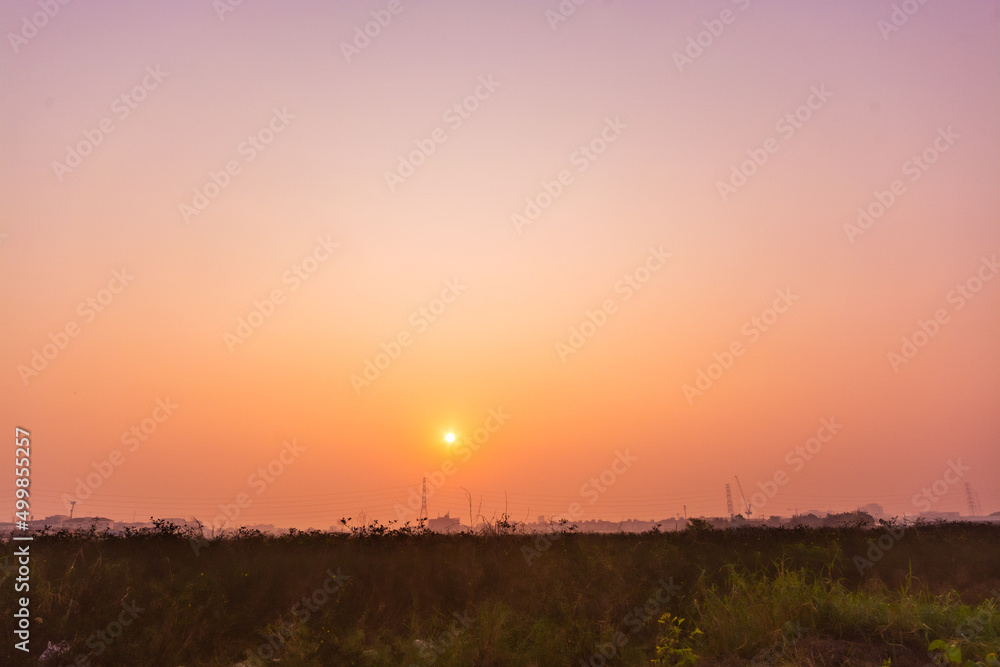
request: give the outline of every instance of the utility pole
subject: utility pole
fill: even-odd
[[[69,518],[72,519],[73,517],[73,512],[77,501],[73,500],[74,501],[70,501],[71,508]]]

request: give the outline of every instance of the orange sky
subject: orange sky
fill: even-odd
[[[31,430],[33,513],[98,514],[121,520],[232,514],[226,522],[328,527],[342,516],[415,519],[408,500],[428,475],[430,516],[450,511],[468,520],[467,490],[482,513],[534,520],[581,504],[583,519],[725,514],[724,485],[738,476],[758,515],[848,509],[876,501],[894,515],[929,509],[967,512],[965,481],[986,513],[1000,510],[999,228],[1000,11],[995,2],[931,3],[894,17],[892,3],[586,2],[564,18],[557,2],[244,3],[220,13],[211,3],[69,3],[48,17],[33,1],[0,6],[7,43],[2,52],[0,272],[2,423]],[[4,474],[0,492],[13,496],[12,474]]]

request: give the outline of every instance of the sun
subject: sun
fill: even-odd
[[[449,443],[453,443],[455,440],[455,434],[450,432],[445,435],[445,441]]]

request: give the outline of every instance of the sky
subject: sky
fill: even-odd
[[[849,510],[874,502],[896,517],[927,511],[970,512],[968,490],[981,514],[1000,511],[1000,264],[1000,2],[731,1],[308,2],[16,2],[1,4],[0,127],[0,422],[30,432],[31,513],[107,517],[121,521],[190,516],[217,527],[262,523],[327,529],[343,518],[416,521],[424,478],[430,516],[607,519],[725,516],[728,483],[739,512],[748,500],[753,516]],[[13,499],[14,462],[9,459],[0,492]]]

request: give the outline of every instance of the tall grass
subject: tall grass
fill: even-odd
[[[878,531],[845,528],[815,530],[745,529],[672,533],[523,535],[514,526],[494,525],[482,534],[440,535],[370,525],[349,535],[312,532],[269,537],[249,532],[211,541],[197,551],[179,531],[161,530],[121,537],[104,534],[37,536],[33,544],[32,605],[34,658],[47,643],[67,642],[71,649],[54,664],[69,664],[81,654],[93,665],[272,665],[420,665],[517,665],[650,664],[668,626],[656,622],[665,613],[684,620],[682,637],[705,664],[843,664],[926,664],[928,643],[939,639],[961,648],[964,659],[982,661],[999,646],[1000,620],[992,591],[1000,590],[1000,530],[991,526],[947,525],[912,528],[871,567],[859,573],[852,558],[865,552]],[[121,612],[123,602],[133,601],[145,611],[98,653],[91,640]],[[15,608],[13,585],[0,585],[0,609]],[[300,602],[322,590],[325,582],[329,592],[305,615]],[[23,664],[0,648],[0,664]],[[677,591],[656,598],[667,581]]]
[[[695,621],[704,633],[703,648],[712,655],[733,654],[751,658],[776,646],[787,645],[786,655],[804,664],[807,657],[796,645],[806,646],[820,637],[892,647],[924,648],[937,638],[961,643],[968,658],[982,660],[1000,648],[1000,616],[996,599],[987,599],[974,606],[963,603],[956,592],[937,596],[917,587],[913,577],[895,591],[875,578],[859,589],[851,589],[826,574],[800,569],[781,569],[773,576],[760,572],[752,573],[729,565],[727,581],[723,586],[708,585],[702,579],[697,597],[693,602]]]

